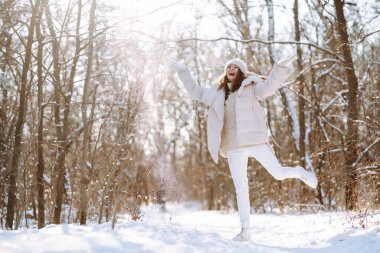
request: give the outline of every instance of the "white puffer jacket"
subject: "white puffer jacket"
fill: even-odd
[[[236,105],[236,115],[237,137],[238,145],[252,145],[265,143],[269,141],[269,136],[266,121],[265,109],[258,102],[274,94],[284,81],[286,77],[286,72],[288,69],[277,64],[276,63],[266,81],[256,76],[250,76],[243,81],[241,86],[237,92]],[[189,70],[186,68],[178,72],[179,77],[191,97],[210,106],[208,114],[207,134],[208,136],[208,149],[215,163],[218,163],[218,154],[220,150],[221,138],[221,133],[223,128],[224,118],[224,89],[218,90],[218,84],[205,88],[197,85]],[[220,154],[225,158],[227,154]]]

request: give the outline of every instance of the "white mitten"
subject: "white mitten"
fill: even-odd
[[[282,67],[287,67],[288,65],[289,64],[297,58],[298,57],[294,54],[291,54],[285,58],[282,59],[277,62],[278,65]]]
[[[179,62],[174,60],[170,60],[168,64],[169,68],[173,70],[174,71],[179,72],[187,68],[186,67],[184,64],[183,64]]]

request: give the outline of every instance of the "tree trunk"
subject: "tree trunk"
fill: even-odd
[[[74,85],[74,79],[81,49],[80,30],[79,32],[80,27],[82,10],[82,1],[78,0],[78,10],[76,22],[76,37],[75,52],[70,72],[68,85],[68,89],[65,93],[64,98],[64,106],[62,126],[62,132],[58,136],[59,143],[63,143],[58,149],[58,155],[56,160],[56,164],[55,171],[57,173],[55,202],[53,221],[55,224],[59,224],[64,196],[64,187],[66,167],[65,166],[66,155],[69,150],[71,143],[71,141],[67,139],[69,135],[70,125],[69,119],[71,106],[71,101]]]
[[[300,147],[299,151],[301,163],[301,166],[305,168],[306,147],[305,145],[306,141],[305,139],[306,135],[305,112],[305,102],[303,98],[305,94],[304,90],[305,84],[303,75],[300,75],[298,79],[298,91],[300,95],[298,101],[298,113],[300,130],[299,147]],[[294,0],[294,13],[295,35],[295,41],[300,41],[301,36],[299,23],[298,12],[298,0]],[[302,60],[302,50],[300,44],[297,44],[297,70],[299,73],[303,71]]]
[[[87,61],[87,67],[84,84],[82,102],[82,119],[84,128],[83,139],[82,161],[83,165],[81,167],[80,194],[80,199],[79,216],[81,225],[85,225],[87,216],[87,187],[90,180],[89,175],[89,171],[91,166],[89,160],[90,145],[91,135],[90,127],[91,123],[87,115],[87,108],[88,100],[90,93],[90,80],[92,73],[92,68],[94,53],[94,48],[93,44],[95,27],[95,18],[96,0],[92,0],[91,5],[90,15],[89,22],[89,31]]]
[[[195,163],[196,163],[195,167],[199,169],[200,179],[203,181],[199,181],[201,187],[206,187],[207,177],[205,162],[207,159],[207,155],[204,154],[204,148],[203,143],[204,135],[208,135],[205,130],[206,128],[205,126],[204,117],[196,116],[194,124],[197,126],[198,144],[197,150],[198,154],[197,159],[195,159]],[[200,78],[201,76],[201,69],[198,63],[199,61],[198,43],[195,43],[194,48],[194,61],[196,72],[197,79],[197,83],[200,84],[201,82]],[[193,108],[196,108],[197,112],[199,107],[200,108],[203,106],[197,101],[192,100]],[[208,195],[202,194],[196,194],[201,197],[203,199]],[[191,169],[194,167],[189,164]],[[194,149],[196,146],[194,143]]]
[[[275,38],[275,31],[274,14],[273,1],[271,0],[266,0],[266,4],[268,13],[268,40],[272,42]],[[271,132],[272,134],[271,121],[271,104],[272,104],[270,100],[266,100],[267,110],[267,125],[268,125]],[[270,60],[272,67],[275,63],[275,59],[276,59],[273,49],[273,44],[268,44],[268,48]],[[274,184],[275,188],[276,186],[276,191],[280,193],[282,192],[282,182],[277,180]],[[282,210],[284,203],[283,199],[280,194],[275,197],[279,198],[277,199],[277,203],[280,209]],[[285,97],[286,95],[282,90],[281,92],[281,96]],[[288,114],[287,105],[288,104],[284,104],[285,109]],[[282,100],[285,101],[287,100]]]
[[[44,116],[43,97],[43,37],[41,33],[41,18],[43,13],[44,7],[44,1],[41,5],[41,10],[40,10],[36,27],[36,32],[38,44],[37,55],[37,74],[38,78],[37,82],[38,88],[38,111],[39,118],[37,142],[37,177],[37,197],[38,219],[38,228],[43,228],[45,225],[45,216],[44,193],[44,178],[43,178],[45,166],[44,164],[43,133],[44,124],[43,120]]]
[[[271,0],[266,0],[266,3],[268,15],[268,41],[274,41],[275,36],[274,27],[275,25],[274,20],[274,16],[273,1]],[[275,56],[272,47],[273,46],[272,44],[268,44],[268,48],[270,60],[271,65],[274,65],[275,63]]]
[[[8,154],[10,138],[6,133],[10,125],[7,116],[7,112],[9,104],[8,93],[8,85],[6,81],[7,76],[6,73],[11,60],[12,59],[11,54],[12,37],[10,33],[9,34],[7,30],[2,31],[2,44],[5,48],[3,56],[4,60],[1,64],[0,71],[0,86],[2,90],[2,94],[0,110],[0,210],[2,210],[5,203],[5,188],[7,175],[7,168],[9,167]],[[4,26],[10,26],[11,21],[5,16],[3,19]],[[6,2],[0,5],[2,9],[6,11],[9,7]],[[0,218],[1,228],[3,228],[3,220],[4,219]]]
[[[274,29],[274,24],[275,26],[274,20],[274,16],[273,1],[271,0],[266,0],[266,4],[268,13],[268,41],[273,41],[275,36]],[[271,104],[270,100],[266,100],[267,112],[267,120],[269,129],[273,134],[271,124],[272,118],[270,110],[271,106]],[[268,44],[268,49],[270,60],[272,67],[275,63],[275,58],[272,46],[274,46],[272,44]]]
[[[323,140],[323,136],[324,136],[321,132],[323,131],[322,128],[320,120],[318,119],[319,115],[323,115],[322,114],[320,106],[320,102],[318,99],[315,82],[316,83],[316,72],[314,68],[310,70],[311,80],[311,98],[313,102],[314,106],[314,116],[311,116],[315,118],[316,118],[314,127],[310,126],[316,131],[314,131],[316,135],[322,135],[322,136],[310,137],[313,141],[313,146],[316,147],[316,150],[321,150],[324,143]],[[316,175],[321,175],[322,168],[325,161],[326,152],[322,152],[324,153],[320,156],[317,156],[316,161],[317,163],[315,171]],[[316,199],[317,199],[320,205],[324,205],[324,202],[322,189],[320,183],[319,183],[317,187]],[[309,62],[311,65],[311,60],[310,58]]]
[[[291,113],[289,109],[291,106],[291,101],[289,97],[289,96],[284,89],[280,89],[279,91],[281,96],[281,100],[285,111],[286,117],[290,120],[289,122],[290,128],[294,134],[295,132],[295,125],[294,121],[297,120],[296,115],[291,115]],[[275,37],[275,31],[274,14],[273,1],[271,0],[266,0],[266,4],[268,13],[268,41],[274,41]],[[268,48],[270,60],[272,66],[274,65],[276,61],[276,57],[274,52],[273,49],[273,44],[268,44]],[[271,122],[270,105],[271,104],[270,100],[266,100],[268,110],[267,111],[267,115],[268,125],[271,132],[273,134],[272,130],[270,122]],[[298,145],[296,143],[297,141],[295,137],[294,143],[297,147]]]
[[[300,133],[299,138],[299,157],[301,166],[306,169],[306,133],[305,110],[305,100],[304,102],[305,93],[304,89],[305,85],[304,76],[300,75],[297,80],[298,84],[298,90],[299,94],[298,99],[298,113]],[[294,14],[295,36],[295,41],[300,42],[301,36],[299,20],[298,5],[298,0],[294,0]],[[297,58],[297,72],[301,73],[303,69],[302,62],[302,50],[300,44],[296,44]],[[305,185],[301,185],[300,199],[301,203],[306,203],[307,194],[308,190]]]
[[[341,47],[339,50],[342,50],[344,59],[344,66],[348,83],[348,118],[348,133],[346,137],[346,158],[345,156],[346,170],[345,195],[345,202],[347,210],[353,210],[357,208],[358,200],[358,175],[356,169],[353,165],[357,159],[358,155],[358,129],[357,122],[359,114],[358,99],[358,82],[352,58],[347,29],[347,25],[343,8],[345,3],[341,0],[334,0],[340,37]]]
[[[60,216],[62,205],[63,196],[64,188],[64,154],[62,141],[63,137],[61,121],[60,112],[60,96],[62,92],[61,87],[60,59],[59,54],[59,41],[57,37],[53,23],[49,5],[47,5],[46,12],[46,16],[47,22],[51,37],[52,49],[53,64],[54,68],[53,72],[54,92],[54,97],[53,97],[55,104],[53,105],[54,109],[54,120],[57,138],[59,144],[57,148],[56,155],[56,165],[53,172],[56,178],[55,185],[55,201],[53,219],[53,223],[58,224],[60,223]]]
[[[25,114],[27,98],[26,95],[27,83],[29,67],[31,62],[34,31],[36,22],[36,18],[39,8],[40,4],[40,0],[36,0],[35,4],[33,8],[32,14],[29,26],[29,30],[25,52],[25,57],[22,71],[21,80],[20,95],[19,101],[20,101],[15,131],[14,136],[14,150],[11,165],[9,182],[10,184],[8,192],[7,214],[6,217],[6,229],[12,229],[17,198],[16,196],[17,192],[17,186],[18,168],[21,149],[22,136],[25,118]]]
[[[7,85],[5,80],[6,76],[5,74],[6,64],[4,64],[1,68],[2,73],[0,73],[0,79],[1,85],[3,89],[2,94],[2,98],[0,110],[0,210],[3,210],[3,206],[5,199],[6,172],[8,167],[8,139],[6,135],[7,123],[7,115],[4,108],[7,108],[8,100],[8,94]],[[3,229],[3,220],[4,219],[0,218],[1,226]]]

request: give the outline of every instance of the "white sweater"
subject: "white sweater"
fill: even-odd
[[[237,149],[250,146],[255,146],[253,145],[239,145],[237,141],[237,137],[236,114],[236,103],[237,91],[230,93],[224,105],[224,120],[223,129],[221,135],[221,140],[220,153],[225,157],[228,151]],[[230,82],[228,84],[231,90]]]

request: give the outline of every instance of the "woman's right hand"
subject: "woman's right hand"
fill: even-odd
[[[277,62],[278,65],[282,67],[287,68],[290,63],[296,59],[297,59],[297,55],[293,53],[287,56],[287,57],[282,59]]]
[[[169,68],[176,72],[179,72],[187,68],[186,67],[184,64],[183,64],[179,62],[174,60],[170,60],[168,64]]]

